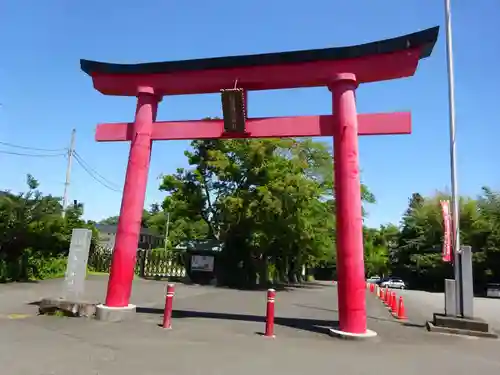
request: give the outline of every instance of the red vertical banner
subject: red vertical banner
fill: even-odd
[[[440,202],[442,210],[443,220],[444,233],[443,240],[443,245],[442,258],[444,262],[451,262],[451,241],[452,233],[451,235],[452,228],[450,208],[450,202],[447,200],[441,200]]]

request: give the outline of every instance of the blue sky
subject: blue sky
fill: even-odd
[[[95,143],[94,138],[95,125],[99,122],[132,121],[135,108],[135,98],[106,97],[93,90],[90,79],[79,70],[79,58],[116,62],[147,62],[330,47],[357,44],[409,33],[444,23],[443,0],[380,0],[238,1],[233,0],[193,1],[153,0],[145,1],[117,0],[76,2],[64,0],[4,0],[0,6],[0,37],[2,48],[0,67],[0,141],[31,147],[58,149],[67,147],[72,127],[77,129],[76,150],[87,163],[119,187],[123,186],[128,150],[127,143]],[[375,194],[378,204],[369,207],[368,224],[373,226],[388,222],[398,222],[412,192],[427,194],[449,188],[448,118],[444,32],[443,28],[432,57],[421,62],[416,75],[407,79],[363,85],[357,90],[358,108],[360,113],[409,110],[413,113],[413,135],[366,137],[360,138],[360,155],[363,180]],[[500,48],[500,2],[494,0],[452,1],[456,82],[458,169],[460,194],[476,195],[483,184],[500,189],[496,146],[500,135],[500,124],[497,116]],[[5,151],[38,153],[0,145],[0,189],[24,190],[26,173],[32,173],[41,183],[41,190],[54,195],[62,195],[66,163],[63,157],[30,158],[1,153]],[[249,93],[249,116],[270,116],[324,114],[331,110],[331,96],[326,88],[317,88]],[[121,195],[98,184],[78,165],[73,165],[70,198],[85,203],[85,217],[97,220],[119,213]],[[158,119],[196,119],[220,114],[220,98],[216,95],[166,97],[160,105]],[[146,203],[161,201],[164,195],[158,189],[158,176],[187,165],[183,153],[189,142],[155,142],[153,152]]]

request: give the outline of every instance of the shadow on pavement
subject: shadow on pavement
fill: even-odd
[[[271,288],[277,291],[283,292],[293,291],[299,289],[318,289],[334,287],[336,286],[324,283],[312,282],[305,282],[303,283],[293,283],[279,284],[259,285],[255,285],[251,287],[234,287],[230,286],[220,285],[213,286],[214,288],[223,289],[227,289],[243,291],[265,291],[271,289]],[[203,284],[191,283],[191,285],[199,285],[208,286],[208,284]]]
[[[401,322],[400,324],[404,325],[402,326],[411,327],[420,328],[424,328],[427,326],[424,324],[408,322]]]
[[[6,285],[15,287],[16,286],[21,286],[25,284],[29,285],[32,284],[40,284],[40,280],[20,279],[22,280],[4,282],[0,282],[0,285]]]
[[[330,329],[338,326],[338,321],[334,320],[333,321],[313,319],[297,318],[275,317],[275,325],[278,325],[310,332],[324,334],[328,334]],[[172,310],[172,318],[192,318],[211,319],[233,321],[260,322],[265,322],[265,317],[256,315],[225,313],[208,312],[188,310]],[[163,309],[142,307],[137,306],[137,313],[150,314],[163,314]],[[261,334],[261,332],[256,333]]]
[[[371,316],[368,315],[367,318],[373,320],[387,322],[396,323],[409,327],[416,327],[421,328],[425,327],[425,324],[416,324],[411,322],[407,322],[399,321],[393,318],[386,318]],[[295,306],[312,309],[329,312],[339,313],[337,309],[330,309],[307,305],[299,304],[295,304]]]

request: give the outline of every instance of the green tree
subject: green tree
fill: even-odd
[[[150,210],[148,210],[144,209],[141,221],[141,227],[146,228],[148,228],[152,216],[158,214],[158,206],[157,204],[153,204]],[[99,224],[110,225],[116,225],[118,224],[119,216],[112,216],[107,218],[100,221],[99,220]]]
[[[396,248],[399,234],[399,229],[395,226],[391,224],[386,225],[381,225],[380,228],[364,228],[364,243],[365,265],[365,271],[368,276],[380,276],[385,275],[389,272],[390,266],[390,258],[395,248]]]
[[[482,187],[482,193],[477,200],[477,205],[479,217],[478,221],[471,225],[472,229],[468,239],[473,246],[474,254],[474,275],[477,285],[477,289],[483,289],[485,284],[489,282],[500,282],[500,193],[493,191],[487,187]]]
[[[263,283],[270,277],[276,281],[295,281],[299,279],[303,265],[311,266],[334,259],[335,220],[333,215],[334,201],[332,194],[332,183],[333,169],[331,152],[324,144],[305,139],[299,141],[291,139],[263,139],[259,140],[212,140],[191,142],[192,150],[186,153],[190,167],[164,177],[160,188],[168,194],[162,206],[164,210],[171,213],[173,227],[177,229],[175,239],[208,238],[218,240],[224,244],[221,258],[224,274],[218,276],[224,283],[232,285],[252,285],[258,282]],[[373,200],[373,195],[363,186],[363,196],[368,200]]]
[[[116,225],[118,224],[118,220],[119,216],[113,216],[109,217],[100,221],[99,220],[99,224],[108,225]]]
[[[0,280],[3,281],[33,278],[41,278],[64,272],[66,259],[64,258],[68,251],[72,228],[88,226],[81,218],[83,211],[83,205],[70,206],[66,211],[64,219],[62,215],[62,207],[60,203],[60,198],[49,195],[44,195],[38,188],[40,183],[31,175],[27,175],[28,192],[16,194],[8,192],[0,193]]]
[[[397,248],[394,252],[392,271],[407,279],[413,287],[418,287],[428,289],[441,290],[444,285],[444,279],[453,277],[451,265],[442,261],[442,247],[444,231],[440,200],[450,200],[449,194],[438,193],[433,196],[425,198],[415,193],[410,200],[409,207],[402,218],[401,227]],[[483,188],[483,194],[476,199],[461,197],[459,202],[460,212],[460,238],[462,244],[472,246],[473,253],[474,274],[476,290],[483,290],[486,282],[500,279],[499,269],[500,241],[499,231],[500,203],[499,194],[487,188]]]

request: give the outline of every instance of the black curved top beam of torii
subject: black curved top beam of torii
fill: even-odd
[[[385,54],[418,48],[420,49],[420,60],[429,57],[437,40],[439,30],[439,26],[394,38],[353,46],[271,53],[235,56],[197,59],[161,62],[130,64],[121,64],[100,62],[82,59],[80,63],[82,71],[89,75],[98,74],[147,74],[170,73],[185,71],[194,71],[214,69],[227,69],[269,65],[296,64],[319,61],[355,59],[371,55]]]

